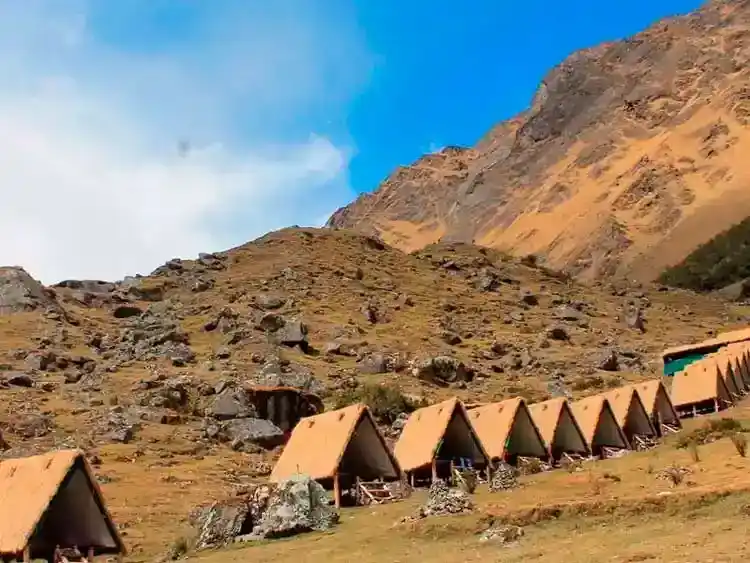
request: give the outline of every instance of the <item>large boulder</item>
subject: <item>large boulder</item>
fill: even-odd
[[[330,506],[327,493],[321,485],[306,475],[297,475],[279,484],[269,497],[266,508],[252,532],[252,538],[263,539],[285,537],[309,531],[325,531],[334,527],[339,521],[339,513]]]
[[[321,485],[306,475],[297,475],[282,483],[258,485],[244,497],[215,502],[192,511],[190,520],[197,533],[194,544],[197,550],[225,545],[237,540],[248,541],[284,537],[311,531],[327,531],[339,522],[339,513],[330,506],[327,494]]]
[[[6,315],[14,313],[42,309],[59,309],[59,306],[53,297],[45,289],[42,284],[30,276],[22,267],[0,267],[0,315]]]
[[[285,443],[285,433],[270,420],[255,418],[239,418],[224,422],[221,426],[219,433],[220,438],[230,443],[232,448],[238,451],[245,451],[250,452],[257,451],[258,447],[272,449]]]
[[[251,515],[252,504],[245,499],[232,499],[231,501],[215,502],[209,505],[200,507],[193,511],[190,516],[191,523],[197,530],[197,535],[195,539],[195,548],[199,550],[228,544],[233,542],[235,538],[243,533],[246,522]]]
[[[257,415],[256,409],[250,400],[248,392],[240,388],[228,388],[217,395],[214,399],[213,403],[209,408],[207,413],[214,418],[221,420],[227,420],[241,418],[253,417]]]

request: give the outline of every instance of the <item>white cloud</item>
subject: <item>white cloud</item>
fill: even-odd
[[[346,13],[322,22],[305,0],[292,0],[274,11],[255,9],[256,2],[215,0],[206,14],[193,13],[194,25],[174,41],[143,40],[124,45],[125,35],[115,42],[99,27],[101,21],[120,21],[120,29],[147,27],[156,9],[171,3],[132,0],[127,11],[100,0],[64,2],[0,0],[0,238],[0,264],[19,264],[48,284],[64,278],[119,278],[127,274],[145,273],[170,258],[226,248],[289,224],[315,224],[323,214],[351,197],[345,178],[350,149],[299,125],[315,114],[342,120],[344,106],[366,79],[369,60]],[[181,139],[188,139],[191,148],[182,157],[178,149]],[[172,8],[190,3],[172,0]]]

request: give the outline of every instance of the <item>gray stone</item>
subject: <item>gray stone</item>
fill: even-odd
[[[307,325],[299,319],[293,319],[289,321],[286,321],[283,327],[278,331],[279,343],[285,346],[299,346],[303,351],[307,349],[308,345],[307,337],[308,331]]]
[[[277,313],[269,312],[264,314],[261,318],[258,323],[258,327],[262,330],[269,332],[275,332],[282,329],[286,324],[285,320],[282,316]]]
[[[460,381],[470,381],[473,377],[473,373],[467,369],[464,363],[455,358],[447,356],[438,356],[429,358],[417,363],[413,370],[413,375],[419,379],[436,383],[452,383]]]
[[[280,483],[269,499],[266,508],[257,525],[253,528],[252,537],[260,539],[267,539],[283,537],[311,531],[325,531],[334,527],[339,521],[339,513],[329,505],[328,495],[320,484],[304,475],[297,475],[284,482]]]
[[[42,284],[30,276],[22,267],[0,267],[0,315],[6,315],[19,312],[36,310],[41,308],[51,310],[62,311],[53,296],[54,292],[47,292]]]
[[[230,388],[222,391],[216,396],[211,407],[208,410],[207,414],[212,417],[221,420],[226,420],[239,418],[252,417],[257,414],[255,408],[250,401],[247,392],[241,389],[234,389]]]
[[[255,302],[257,306],[263,309],[268,310],[274,310],[279,309],[284,306],[286,302],[285,298],[279,296],[266,293],[261,293],[255,297]]]
[[[285,440],[284,432],[269,420],[257,418],[237,418],[223,423],[219,434],[221,439],[231,443],[232,448],[239,451],[255,451],[254,446],[271,449],[283,444]]]
[[[614,350],[608,350],[599,356],[596,361],[596,365],[597,369],[605,371],[617,371],[619,368],[618,353]]]
[[[570,306],[561,306],[557,311],[557,317],[565,321],[579,321],[584,318],[584,314],[574,308]]]
[[[34,386],[34,379],[30,375],[25,373],[21,373],[11,372],[12,373],[5,374],[3,378],[5,382],[9,385],[20,387],[24,387],[29,388]]]

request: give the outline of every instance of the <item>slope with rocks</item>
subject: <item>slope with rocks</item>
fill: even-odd
[[[750,70],[750,3],[745,0],[713,0],[691,15],[664,20],[631,38],[576,52],[546,76],[527,111],[495,127],[473,148],[452,147],[396,171],[374,193],[364,195],[329,218],[328,226],[359,229],[409,252],[439,240],[473,242],[522,255],[533,253],[543,256],[548,265],[587,280],[617,275],[649,281],[723,230],[750,215],[750,164],[742,156],[750,145]]]
[[[290,385],[318,393],[329,406],[357,398],[372,384],[387,384],[414,402],[456,395],[468,400],[491,400],[519,394],[535,401],[559,394],[583,395],[658,371],[658,352],[667,345],[704,338],[716,330],[742,321],[743,308],[731,309],[721,301],[680,291],[598,285],[584,287],[553,271],[486,249],[460,243],[432,245],[410,256],[371,237],[342,230],[285,229],[224,253],[204,254],[195,260],[171,260],[148,276],[130,278],[118,283],[72,280],[45,289],[19,269],[0,269],[0,456],[14,456],[61,446],[77,446],[89,451],[115,515],[136,554],[155,554],[176,537],[192,508],[268,475],[282,438],[280,430],[258,416],[247,403],[242,388],[246,384]]]

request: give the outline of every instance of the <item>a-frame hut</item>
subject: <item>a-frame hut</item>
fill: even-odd
[[[348,491],[356,487],[358,480],[367,481],[381,480],[394,481],[401,479],[402,473],[399,465],[378,429],[368,408],[362,404],[356,404],[345,408],[304,418],[295,426],[285,447],[270,476],[271,482],[280,482],[298,474],[308,475],[329,490],[333,489],[336,506],[340,506],[342,502],[342,491]]]
[[[639,396],[651,419],[652,424],[660,437],[667,432],[673,432],[678,431],[682,427],[679,416],[661,379],[655,379],[631,385]]]
[[[469,419],[486,451],[490,457],[491,462],[500,461],[515,465],[519,456],[546,459],[548,455],[544,441],[532,418],[525,401],[519,397],[485,405],[468,410]]]
[[[568,401],[564,398],[554,398],[543,402],[533,404],[529,406],[530,413],[548,449],[550,457],[556,462],[565,455],[586,455],[590,453],[586,440],[572,412]]]
[[[591,453],[596,456],[606,457],[608,449],[630,449],[629,443],[613,412],[612,408],[606,398],[601,395],[596,395],[571,403],[571,409],[576,420],[583,433]]]
[[[747,368],[747,343],[738,343],[736,344],[731,344],[724,349],[720,350],[719,354],[723,354],[731,367],[736,384],[740,392],[745,395],[750,389],[750,375]]]
[[[650,417],[637,392],[630,386],[620,387],[601,394],[608,400],[617,421],[623,431],[631,446],[635,449],[642,443],[644,438],[648,439],[657,437],[657,433],[651,422]]]
[[[707,370],[698,363],[689,366],[684,370],[674,375],[670,395],[674,406],[681,418],[692,417],[697,415],[721,411],[731,406],[733,402],[724,380],[716,370]]]
[[[750,345],[746,342],[742,342],[740,343],[732,344],[726,348],[729,350],[735,351],[739,359],[741,367],[740,374],[745,385],[746,390],[750,391]]]
[[[77,550],[88,562],[99,556],[113,556],[118,559],[126,552],[116,527],[105,506],[102,494],[91,469],[82,451],[77,450],[62,450],[36,456],[0,461],[0,560],[5,561],[43,559],[51,562],[56,559],[57,550]]]
[[[731,396],[734,401],[738,400],[745,392],[745,384],[741,374],[741,365],[730,352],[723,350],[708,356],[699,362],[696,362],[696,366],[700,366],[706,371],[715,370],[723,380]]]
[[[454,464],[460,466],[489,467],[490,458],[469,420],[468,414],[462,402],[454,398],[420,409],[411,413],[394,448],[395,457],[413,485],[429,483],[438,478],[444,479],[452,477],[452,468]]]

